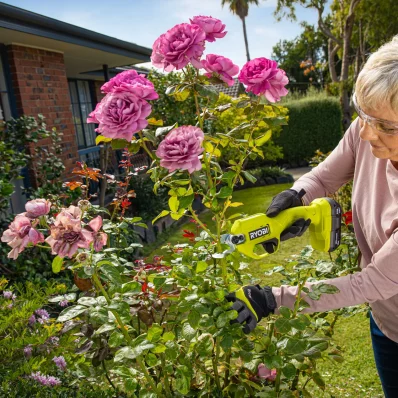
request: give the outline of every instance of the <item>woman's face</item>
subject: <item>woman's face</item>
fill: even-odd
[[[360,127],[361,125],[360,135],[361,139],[370,143],[372,152],[375,157],[382,159],[390,159],[398,169],[398,134],[392,135],[385,134],[379,131],[367,123],[360,119]],[[372,117],[389,121],[398,126],[398,112],[394,112],[390,107],[377,111],[368,111],[364,107],[363,112]]]

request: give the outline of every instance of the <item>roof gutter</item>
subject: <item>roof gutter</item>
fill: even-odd
[[[152,50],[135,44],[108,36],[64,22],[38,14],[0,2],[0,27],[69,43],[100,50],[137,59],[143,62],[149,61]]]

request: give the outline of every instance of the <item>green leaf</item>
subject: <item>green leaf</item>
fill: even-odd
[[[175,334],[173,332],[169,331],[170,332],[165,332],[162,337],[162,341],[166,342],[169,341],[173,341],[175,338]]]
[[[147,336],[147,340],[153,342],[157,342],[161,337],[163,330],[163,329],[160,325],[155,323],[148,329]]]
[[[207,262],[203,261],[198,261],[196,267],[196,272],[199,273],[203,272],[208,268],[209,264]]]
[[[127,140],[121,139],[112,139],[111,143],[112,149],[116,150],[119,149],[123,149],[127,147],[129,143]]]
[[[117,285],[121,284],[121,278],[119,269],[115,265],[105,264],[101,266],[100,270],[103,274],[106,279]]]
[[[79,305],[90,306],[97,305],[98,303],[96,299],[97,298],[91,297],[82,297],[77,301]]]
[[[95,331],[95,335],[98,335],[115,329],[116,328],[116,324],[114,323],[110,324],[105,324],[100,327]]]
[[[272,131],[270,130],[268,130],[267,133],[261,136],[256,139],[255,138],[255,142],[256,146],[261,146],[265,144],[272,136]]]
[[[152,353],[148,353],[146,356],[145,360],[148,366],[151,367],[156,366],[158,362],[158,358]]]
[[[287,343],[286,350],[288,352],[291,354],[297,354],[301,353],[306,349],[307,343],[306,341],[293,338],[289,338]]]
[[[59,273],[61,270],[63,262],[63,258],[57,256],[53,259],[52,264],[52,271],[55,273]]]
[[[194,194],[191,195],[179,197],[179,209],[187,209],[192,203],[194,199]]]
[[[159,214],[159,215],[152,220],[152,224],[153,224],[159,219],[166,216],[170,213],[170,211],[164,210]]]
[[[177,212],[178,210],[179,205],[179,201],[177,197],[175,196],[171,196],[173,197],[170,197],[168,202],[169,204],[170,210],[173,212]]]
[[[189,96],[190,95],[190,91],[189,89],[185,89],[182,91],[178,91],[173,94],[174,97],[176,101],[181,102],[185,101]]]
[[[186,323],[183,324],[181,333],[185,340],[189,341],[193,339],[196,335],[196,330],[192,328],[190,324],[186,322]]]
[[[124,347],[117,351],[115,355],[114,361],[116,362],[120,361],[124,359],[134,359],[141,355],[144,351],[149,350],[155,347],[153,343],[149,343],[145,340],[143,340],[140,344],[133,348],[129,346],[128,347]]]
[[[318,372],[314,372],[312,375],[312,377],[315,383],[323,390],[325,390],[325,382],[322,377]]]
[[[122,284],[122,293],[133,292],[133,293],[137,293],[142,291],[142,286],[139,282],[135,281],[131,281],[124,284]]]
[[[233,310],[229,311],[226,311],[222,313],[218,316],[217,321],[216,323],[218,328],[221,328],[225,326],[230,320],[235,320],[238,315],[237,311]]]
[[[239,350],[239,355],[242,359],[242,360],[246,362],[250,362],[253,358],[254,353],[250,351],[246,351],[242,350],[240,352]]]
[[[233,343],[233,337],[230,335],[224,335],[222,340],[220,344],[223,350],[225,351],[232,347]]]
[[[243,170],[242,173],[248,181],[253,182],[251,183],[255,183],[257,180],[254,176],[247,171]]]
[[[288,308],[283,306],[282,305],[279,309],[280,314],[285,318],[290,319],[292,312],[293,311]]]
[[[166,351],[166,346],[162,344],[157,343],[157,344],[151,351],[156,354],[158,354],[162,353]]]
[[[289,332],[291,329],[290,321],[285,318],[278,318],[275,323],[275,326],[279,332],[284,334]]]
[[[108,345],[111,347],[117,347],[123,344],[125,340],[125,338],[122,333],[118,331],[114,331],[110,336],[108,341]]]
[[[106,142],[104,143],[112,141],[112,138],[110,138],[100,135],[98,135],[95,140],[96,144],[97,145],[101,143],[102,142]]]
[[[229,136],[235,133],[243,130],[251,126],[251,124],[249,123],[243,122],[245,123],[242,123],[238,126],[229,131],[227,134]]]
[[[301,331],[306,329],[307,325],[299,320],[300,319],[291,319],[290,322],[291,326],[296,329]]]
[[[294,365],[290,363],[289,363],[282,368],[282,372],[286,378],[291,379],[295,377],[296,373],[296,369]]]
[[[177,85],[173,85],[166,88],[168,89],[165,90],[165,94],[167,95],[171,95],[176,91],[177,87]]]
[[[228,186],[223,186],[217,194],[216,196],[219,198],[227,198],[231,196],[232,196],[233,190],[232,188]]]
[[[190,325],[193,329],[197,329],[201,316],[197,311],[193,310],[191,310],[188,315],[188,321]]]
[[[244,108],[250,104],[250,99],[242,99],[244,100],[240,100],[236,105],[236,108]]]
[[[321,352],[327,349],[329,346],[328,342],[322,342],[320,343],[315,345],[310,348],[302,353],[305,357],[306,356],[310,357],[318,355]]]
[[[206,98],[207,98],[212,102],[218,101],[217,100],[219,96],[219,92],[214,86],[206,85],[195,85],[195,88],[200,96]]]
[[[57,322],[64,322],[73,319],[87,310],[87,307],[81,305],[77,305],[75,306],[69,307],[63,310],[60,314],[57,319]]]
[[[203,357],[207,357],[208,358],[211,354],[213,350],[214,344],[214,339],[213,339],[211,334],[207,333],[206,333],[199,335],[198,341],[195,346],[195,348],[199,355]]]

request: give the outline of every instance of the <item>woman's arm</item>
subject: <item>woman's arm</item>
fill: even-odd
[[[307,302],[311,306],[302,312],[321,312],[365,303],[366,302],[370,303],[381,300],[385,300],[393,296],[398,294],[398,269],[397,265],[398,257],[398,229],[397,229],[379,251],[373,255],[370,263],[360,272],[333,279],[322,281],[323,282],[337,287],[340,292],[333,294],[323,294],[318,301],[312,300],[307,297],[303,293],[303,297]],[[283,286],[276,288],[271,288],[276,300],[277,307],[282,306],[293,308],[296,298],[297,290],[297,286]],[[310,283],[306,285],[309,287],[314,283]]]
[[[355,149],[359,141],[359,121],[357,118],[351,125],[344,135],[338,145],[326,159],[316,167],[296,181],[292,188],[298,192],[303,188],[307,194],[302,198],[307,205],[316,198],[323,197],[336,192],[340,187],[353,178],[355,166]]]

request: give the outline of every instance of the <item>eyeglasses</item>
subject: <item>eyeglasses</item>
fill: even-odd
[[[383,134],[390,135],[394,135],[398,134],[398,124],[385,120],[373,117],[368,115],[361,109],[357,103],[355,92],[352,97],[353,101],[354,107],[359,117],[366,123],[379,132]]]

